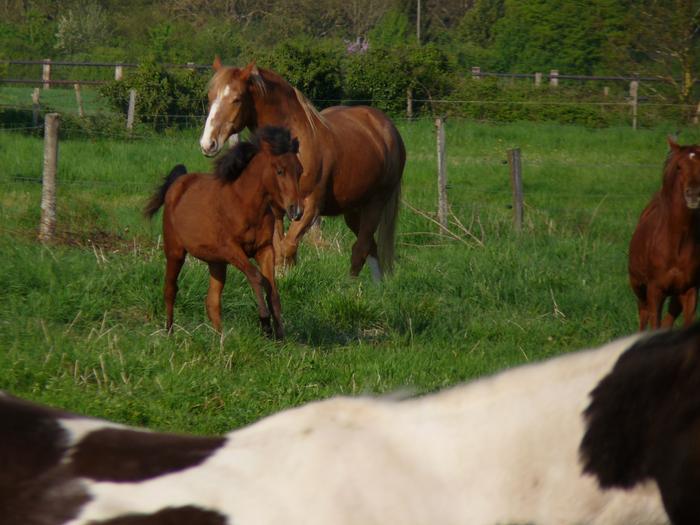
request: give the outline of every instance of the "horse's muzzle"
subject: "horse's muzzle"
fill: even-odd
[[[689,187],[684,189],[684,196],[686,204],[689,209],[698,209],[700,206],[700,187]]]
[[[220,148],[218,141],[214,139],[209,144],[205,146],[204,144],[200,143],[200,147],[201,151],[205,156],[210,157],[214,156],[219,152]]]
[[[302,217],[304,211],[302,206],[295,204],[289,206],[287,210],[287,214],[290,220],[297,221]]]

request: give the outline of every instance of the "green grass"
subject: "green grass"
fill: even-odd
[[[16,132],[0,132],[0,389],[85,414],[166,430],[218,434],[281,409],[337,394],[354,395],[397,391],[428,392],[507,367],[600,343],[636,330],[636,310],[626,277],[627,245],[640,211],[659,184],[669,128],[635,131],[625,128],[593,131],[577,127],[526,124],[491,125],[454,120],[447,122],[449,196],[454,214],[463,226],[451,225],[457,239],[441,236],[426,216],[436,209],[435,145],[432,121],[400,122],[408,153],[395,275],[376,286],[366,270],[357,280],[348,277],[351,236],[340,219],[324,219],[321,241],[301,245],[300,264],[279,279],[287,338],[282,344],[266,339],[259,330],[253,296],[242,275],[231,267],[224,295],[224,336],[210,330],[203,305],[209,275],[204,264],[190,259],[182,272],[175,316],[177,328],[171,337],[165,336],[162,294],[164,259],[159,246],[159,219],[149,224],[140,215],[140,209],[152,189],[175,163],[184,162],[190,170],[208,170],[211,163],[198,152],[197,130],[140,140],[122,141],[106,137],[62,140],[59,153],[58,242],[45,248],[34,241],[39,217],[42,140]],[[506,151],[513,146],[522,149],[526,210],[524,232],[513,233]],[[700,142],[700,129],[682,130],[681,143]]]

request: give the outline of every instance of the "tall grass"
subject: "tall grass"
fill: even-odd
[[[397,391],[427,392],[494,371],[606,341],[636,329],[636,310],[626,277],[626,246],[640,212],[659,184],[668,130],[588,129],[544,124],[485,125],[456,119],[447,122],[449,198],[454,216],[453,237],[440,234],[429,218],[436,208],[435,143],[432,121],[399,122],[408,150],[395,275],[377,286],[366,271],[356,280],[347,276],[352,237],[341,219],[324,219],[321,238],[303,242],[298,265],[279,279],[287,339],[279,344],[262,336],[252,295],[243,276],[231,267],[223,299],[224,335],[214,334],[206,321],[203,303],[208,280],[206,266],[190,258],[182,273],[175,314],[176,330],[172,336],[165,335],[162,293],[164,262],[159,243],[160,221],[145,222],[139,210],[154,187],[175,163],[184,162],[191,171],[208,171],[211,162],[199,154],[196,130],[149,139],[74,138],[60,142],[57,243],[46,247],[35,242],[39,211],[42,140],[16,132],[0,132],[0,389],[90,415],[159,429],[203,433],[223,432],[289,406],[337,394],[354,395]],[[523,233],[513,232],[506,150],[521,147],[527,214]],[[700,131],[688,128],[679,135],[682,143],[698,142]]]

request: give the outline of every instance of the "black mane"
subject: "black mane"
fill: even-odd
[[[296,138],[292,139],[290,131],[286,127],[274,126],[266,126],[257,130],[249,140],[240,142],[216,161],[214,174],[218,178],[228,181],[234,181],[239,177],[256,154],[264,147],[264,142],[274,156],[298,152],[298,142]]]

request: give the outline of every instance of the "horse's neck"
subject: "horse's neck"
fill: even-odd
[[[664,210],[664,214],[667,219],[667,228],[671,234],[685,238],[690,234],[695,238],[700,234],[700,216],[696,210],[692,210],[687,207],[683,194],[682,189],[674,187],[677,183],[674,180],[673,185],[668,185],[663,188],[659,196],[659,201]]]
[[[291,85],[280,79],[271,80],[265,79],[269,89],[267,93],[256,98],[256,124],[258,128],[267,125],[283,125],[290,129],[292,136],[298,139],[300,144],[300,155],[305,172],[316,170],[314,163],[318,157],[318,152],[324,149],[324,135],[320,130],[326,126],[319,117],[316,110],[309,107],[305,109],[300,97]]]

